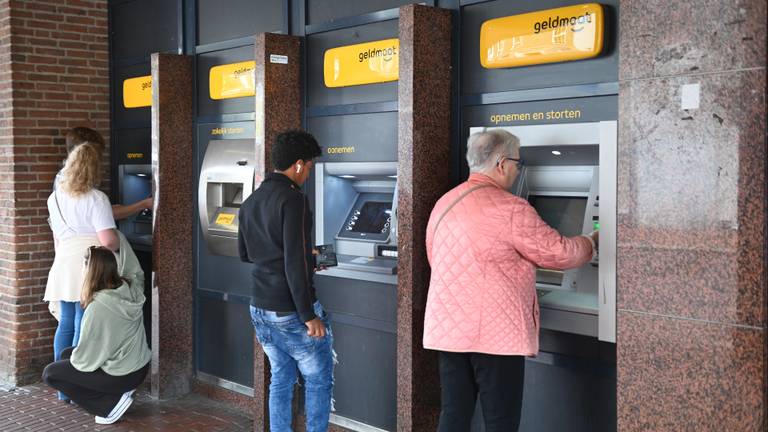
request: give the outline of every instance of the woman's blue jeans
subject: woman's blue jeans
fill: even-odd
[[[327,432],[332,400],[334,353],[332,348],[333,338],[330,325],[320,303],[316,302],[314,306],[315,313],[326,325],[326,336],[321,338],[310,337],[307,333],[307,328],[296,313],[286,314],[264,310],[251,306],[251,317],[258,339],[270,361],[271,371],[271,381],[269,389],[269,419],[271,432],[290,432],[291,427],[293,388],[297,381],[297,369],[304,379],[305,391],[306,432]]]
[[[81,323],[83,312],[79,302],[72,302],[60,301],[60,314],[58,326],[55,333],[54,340],[54,361],[60,360],[62,351],[69,347],[77,346],[79,339]],[[59,400],[70,400],[64,394],[59,392]]]

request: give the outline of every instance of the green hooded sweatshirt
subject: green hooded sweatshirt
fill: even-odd
[[[124,235],[118,232],[120,239],[120,251],[117,258],[120,275],[128,279],[131,283],[124,283],[116,289],[104,289],[96,293],[84,312],[78,346],[73,350],[70,360],[73,367],[82,372],[90,372],[100,369],[111,376],[123,376],[139,370],[151,360],[151,354],[146,339],[142,309],[145,299],[143,292],[144,286],[144,275],[136,256]]]

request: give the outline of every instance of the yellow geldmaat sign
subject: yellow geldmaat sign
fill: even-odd
[[[480,44],[480,61],[484,68],[502,68],[578,60],[598,56],[603,49],[604,37],[604,12],[602,6],[596,3],[583,4],[546,10],[494,19],[484,22],[481,27]]]
[[[255,61],[241,62],[216,66],[211,68],[209,74],[209,90],[210,98],[214,100],[253,96],[255,95]]]
[[[152,80],[151,76],[144,76],[127,79],[123,82],[123,104],[125,108],[134,108],[151,106],[152,102]]]
[[[340,87],[393,81],[397,81],[399,77],[399,39],[387,39],[383,40],[334,48],[327,50],[324,56],[324,82],[327,87]]]

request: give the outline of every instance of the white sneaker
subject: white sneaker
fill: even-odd
[[[98,424],[112,424],[121,418],[121,417],[131,405],[133,401],[132,397],[136,390],[130,390],[132,391],[125,392],[114,408],[112,410],[107,417],[95,416],[95,422]]]

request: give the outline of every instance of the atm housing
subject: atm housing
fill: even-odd
[[[330,317],[334,334],[334,347],[340,360],[335,369],[334,395],[336,411],[331,414],[331,422],[350,430],[395,430],[397,407],[397,162],[330,162],[321,160],[315,164],[314,179],[308,188],[313,201],[316,244],[334,244],[339,265],[317,273],[314,278],[317,295]]]
[[[320,162],[315,165],[315,182],[316,244],[334,244],[338,260],[338,267],[327,272],[326,275],[338,275],[375,281],[395,283],[393,276],[397,270],[396,184],[397,163],[393,162]],[[352,271],[360,273],[344,273],[344,271]]]
[[[255,145],[253,140],[245,139],[232,139],[228,140],[210,140],[202,163],[198,189],[198,206],[201,229],[208,249],[212,254],[239,257],[237,235],[239,223],[238,214],[241,204],[253,192],[255,171],[254,164]]]
[[[151,164],[120,164],[118,168],[118,186],[119,202],[125,205],[132,204],[152,196],[152,185]],[[135,249],[139,250],[150,251],[152,243],[152,231],[153,215],[151,209],[147,209],[118,221],[118,227]]]
[[[537,268],[536,285],[541,311],[541,328],[599,338],[600,341],[615,343],[615,271],[616,121],[605,122],[523,126],[498,128],[511,132],[521,140],[520,157],[526,162],[512,188],[512,192],[528,200],[545,222],[565,236],[587,234],[600,227],[599,256],[579,268],[562,271]],[[471,128],[472,133],[497,128]]]

